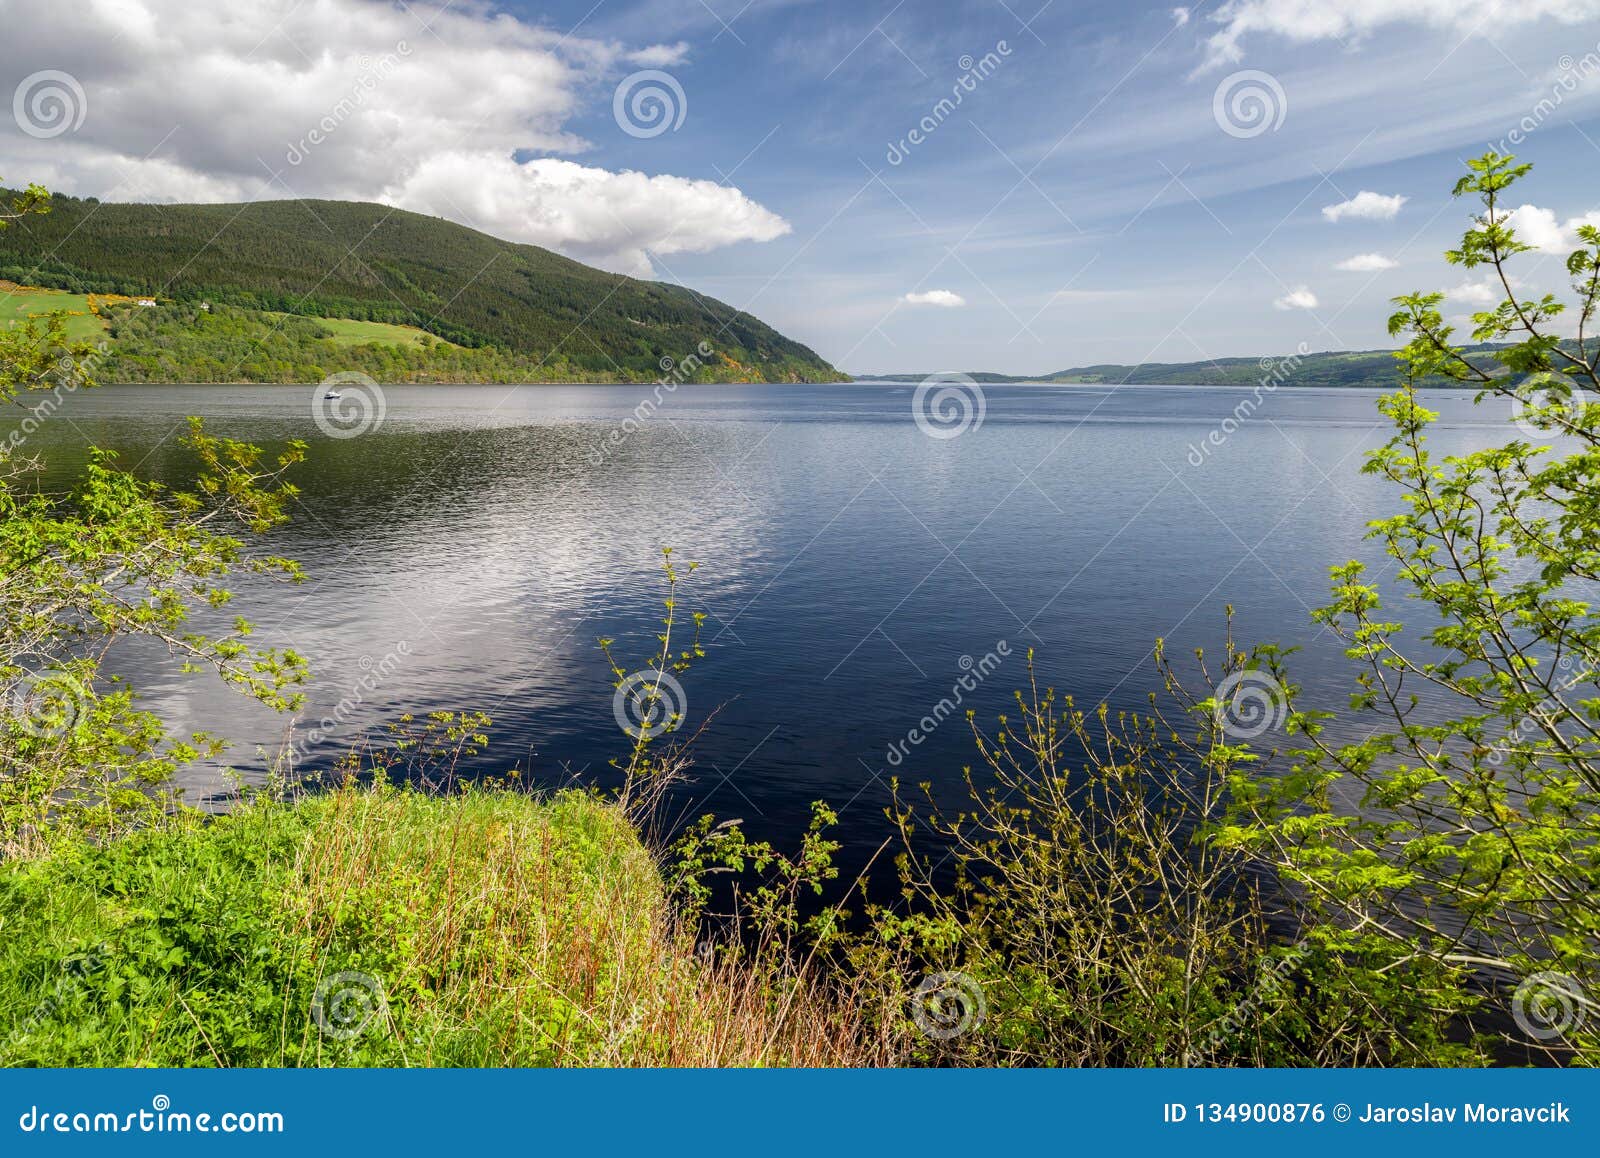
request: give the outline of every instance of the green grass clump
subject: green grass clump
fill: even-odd
[[[660,1029],[693,1022],[687,1011],[710,990],[696,975],[697,962],[668,933],[661,882],[650,856],[620,812],[588,795],[564,794],[542,801],[512,792],[477,791],[443,798],[390,788],[346,789],[290,805],[261,802],[216,819],[189,819],[98,846],[83,844],[0,868],[0,1061],[13,1065],[495,1065],[614,1064],[670,1060],[673,1048]]]

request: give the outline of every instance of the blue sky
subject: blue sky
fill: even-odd
[[[1447,288],[1465,280],[1438,257],[1460,231],[1464,207],[1447,196],[1461,160],[1507,134],[1560,77],[1559,57],[1595,51],[1600,21],[1570,25],[1551,19],[1500,30],[1397,22],[1366,36],[1299,43],[1272,33],[1246,40],[1244,60],[1203,70],[1211,26],[1202,7],[1180,25],[1169,6],[985,0],[963,3],[755,3],[726,28],[696,1],[596,11],[608,33],[646,26],[694,46],[680,77],[690,105],[682,130],[645,141],[603,134],[606,163],[712,175],[738,164],[739,187],[792,222],[795,232],[773,242],[671,261],[671,276],[757,311],[853,370],[980,368],[1035,373],[1094,361],[1179,360],[1291,350],[1384,345],[1389,296],[1414,288]],[[1600,208],[1600,74],[1593,75],[1517,151],[1539,163],[1528,194],[1563,217]],[[1279,128],[1243,139],[1219,131],[1211,110],[1216,84],[1246,66],[1275,76],[1288,106]],[[980,57],[1003,41],[1012,49],[999,68],[897,166],[885,154],[961,77],[960,57]],[[1392,220],[1327,220],[1320,211],[1366,190],[1409,198]],[[897,299],[934,288],[960,294],[965,307],[910,306]],[[1381,273],[1338,271],[1338,262],[1375,251],[1399,264]],[[1273,304],[1304,284],[1319,301],[1316,310],[1278,309]]]
[[[1034,373],[1100,361],[1177,360],[1383,345],[1389,296],[1410,289],[1458,289],[1451,312],[1475,309],[1475,290],[1438,255],[1460,232],[1467,208],[1447,195],[1462,160],[1519,129],[1515,152],[1538,165],[1519,200],[1545,251],[1526,262],[1529,287],[1554,289],[1570,223],[1600,209],[1600,4],[1595,0],[1327,0],[1242,0],[1183,8],[1058,0],[606,0],[403,7],[370,0],[280,0],[236,7],[235,17],[265,9],[276,20],[240,40],[232,27],[173,33],[161,0],[132,0],[143,23],[91,0],[1,0],[9,26],[39,26],[0,50],[3,79],[55,68],[77,79],[89,110],[81,128],[54,137],[0,132],[0,176],[123,199],[220,200],[259,196],[358,196],[424,209],[612,267],[687,284],[755,313],[849,371],[979,369]],[[282,145],[403,38],[408,51],[306,163],[282,164]],[[643,70],[667,75],[679,124],[653,135],[627,131],[613,105],[618,86]],[[169,53],[211,54],[232,35],[237,47],[192,69],[205,84],[173,83]],[[74,6],[104,36],[55,36],[45,25]],[[1248,121],[1250,89],[1266,95],[1267,122]],[[420,117],[404,100],[424,100],[457,116]],[[958,108],[934,111],[968,76]],[[930,115],[935,126],[918,144],[908,134]]]

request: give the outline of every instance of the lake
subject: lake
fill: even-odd
[[[912,384],[813,385],[685,386],[666,392],[647,420],[632,417],[652,386],[384,387],[382,422],[354,437],[331,437],[314,418],[329,407],[311,387],[117,386],[74,395],[25,442],[61,481],[75,472],[89,443],[115,448],[138,473],[182,483],[191,466],[178,440],[184,415],[203,415],[214,432],[272,445],[296,437],[312,444],[290,526],[271,534],[270,550],[301,560],[310,578],[298,588],[239,582],[236,610],[257,623],[259,641],[295,645],[314,665],[301,727],[310,764],[325,766],[402,712],[478,709],[493,716],[490,746],[464,770],[473,775],[520,768],[542,784],[610,781],[609,760],[626,750],[598,637],[614,637],[621,657],[646,657],[661,609],[660,547],[702,564],[683,591],[683,606],[704,611],[706,658],[683,678],[689,729],[710,721],[697,744],[696,783],[678,809],[744,817],[752,834],[793,840],[817,798],[839,809],[848,868],[884,839],[888,776],[954,787],[974,748],[959,714],[925,731],[918,723],[967,675],[965,704],[991,720],[1025,679],[1026,649],[1035,648],[1041,677],[1085,704],[1140,708],[1160,684],[1149,657],[1158,636],[1175,656],[1221,642],[1224,604],[1233,604],[1238,639],[1300,645],[1299,681],[1336,703],[1353,669],[1308,615],[1326,597],[1328,565],[1358,555],[1385,562],[1363,535],[1365,520],[1396,509],[1392,487],[1358,469],[1387,431],[1372,390],[1277,390],[1234,421],[1248,389],[989,385],[962,410],[934,414]],[[200,676],[181,676],[134,648],[121,663],[150,707],[187,730],[207,728],[233,739],[232,762],[248,780],[261,778],[262,750],[282,741],[286,722]],[[1430,394],[1436,451],[1459,452],[1506,439],[1508,405],[1453,391]],[[193,800],[223,792],[222,770],[206,765],[183,773]]]

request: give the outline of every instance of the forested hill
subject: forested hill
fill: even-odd
[[[1182,363],[1100,364],[1075,367],[1042,376],[1017,376],[975,371],[968,376],[979,382],[1072,383],[1104,384],[1281,386],[1394,388],[1399,383],[1401,371],[1391,350],[1313,352],[1303,355],[1270,356],[1257,358],[1228,358]],[[900,373],[884,375],[859,375],[880,380],[919,381],[928,375],[921,373]],[[1424,380],[1424,387],[1460,385],[1443,378]]]
[[[324,201],[275,201],[244,204],[168,205],[102,203],[57,195],[50,214],[23,219],[0,234],[0,280],[82,293],[146,295],[195,307],[200,301],[244,309],[415,326],[459,347],[492,347],[494,356],[540,367],[540,377],[556,380],[606,377],[645,380],[661,377],[666,358],[680,364],[706,342],[716,353],[716,369],[701,376],[779,381],[837,380],[841,375],[809,349],[750,315],[681,287],[608,274],[535,246],[510,243],[447,221],[374,204]]]

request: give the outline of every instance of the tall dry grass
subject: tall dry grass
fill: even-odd
[[[781,953],[758,951],[749,955],[707,952],[668,902],[655,860],[618,807],[588,795],[564,794],[540,803],[514,793],[474,791],[441,798],[383,788],[348,787],[300,805],[318,813],[297,859],[286,897],[290,936],[311,946],[329,963],[348,964],[353,948],[380,956],[392,1010],[387,1031],[402,1035],[410,1064],[637,1066],[863,1066],[886,1060],[862,1040],[851,987]]]

